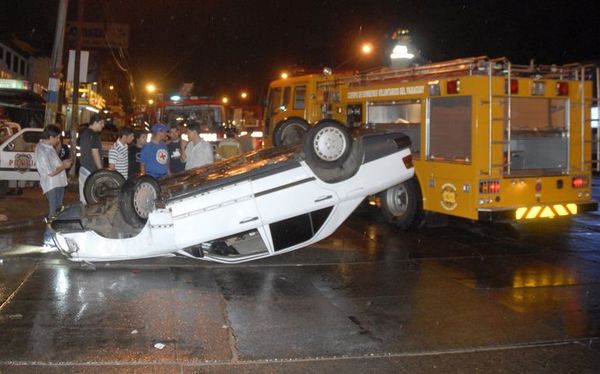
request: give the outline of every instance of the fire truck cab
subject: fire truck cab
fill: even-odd
[[[323,74],[310,74],[279,79],[274,81],[270,84],[267,101],[264,124],[264,146],[287,144],[297,142],[307,131],[309,127],[322,119],[335,119],[341,122],[345,122],[344,106],[341,100],[341,87],[344,77],[350,77],[349,74],[339,73],[333,76],[326,68]]]

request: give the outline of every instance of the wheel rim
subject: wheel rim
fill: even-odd
[[[317,132],[313,142],[313,147],[318,157],[326,161],[336,161],[342,156],[347,146],[347,142],[342,130],[336,127],[326,127]]]
[[[303,126],[299,125],[292,124],[283,129],[282,135],[281,137],[282,141],[282,145],[292,144],[300,142],[306,131]]]
[[[393,187],[387,190],[386,195],[386,202],[388,209],[393,216],[401,216],[406,214],[408,208],[409,198],[407,190],[404,184],[402,184]]]
[[[133,203],[135,211],[140,217],[144,219],[148,218],[149,213],[154,209],[155,205],[155,201],[157,197],[156,191],[153,185],[149,183],[145,182],[139,185],[134,194],[133,199]]]

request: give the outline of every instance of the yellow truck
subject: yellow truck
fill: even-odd
[[[400,128],[411,138],[416,178],[380,193],[379,202],[388,221],[402,228],[417,228],[422,225],[427,211],[479,221],[544,219],[571,215],[597,209],[597,202],[591,198],[591,172],[598,161],[591,158],[593,145],[591,109],[594,104],[592,81],[597,68],[580,64],[556,65],[515,65],[505,58],[490,58],[483,56],[455,60],[404,69],[385,68],[359,75],[310,75],[274,81],[270,87],[264,135],[276,144],[285,143],[322,118],[334,118],[352,127],[363,126],[375,129]]]

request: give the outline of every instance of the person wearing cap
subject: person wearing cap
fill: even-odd
[[[200,130],[200,123],[194,122],[189,125],[187,134],[189,139],[189,141],[186,146],[184,154],[182,155],[182,159],[185,163],[185,170],[189,170],[207,164],[214,162],[214,156],[211,144],[205,141],[199,136]]]
[[[79,171],[79,179],[78,177],[80,201],[85,205],[86,203],[83,189],[84,189],[85,182],[89,175],[95,171],[103,168],[101,156],[102,143],[99,135],[104,126],[104,118],[97,113],[91,116],[89,126],[81,132],[79,139],[80,151],[80,161],[81,165]]]
[[[140,173],[149,175],[157,179],[162,178],[170,174],[169,165],[169,154],[165,142],[167,138],[168,126],[158,123],[151,127],[152,136],[151,141],[145,144],[142,149],[140,157],[141,164],[140,167]]]

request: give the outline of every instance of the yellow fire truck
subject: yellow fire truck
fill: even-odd
[[[591,197],[591,166],[599,161],[592,159],[592,134],[590,113],[593,101],[592,76],[595,68],[578,64],[560,66],[514,65],[504,58],[473,57],[405,69],[382,69],[359,75],[310,75],[272,82],[270,89],[264,134],[276,143],[284,143],[319,119],[332,118],[354,127],[363,126],[376,129],[401,128],[411,137],[416,178],[381,193],[379,202],[388,221],[402,228],[415,228],[422,225],[426,211],[482,221],[507,220],[526,220],[567,216],[597,209],[597,203]]]

